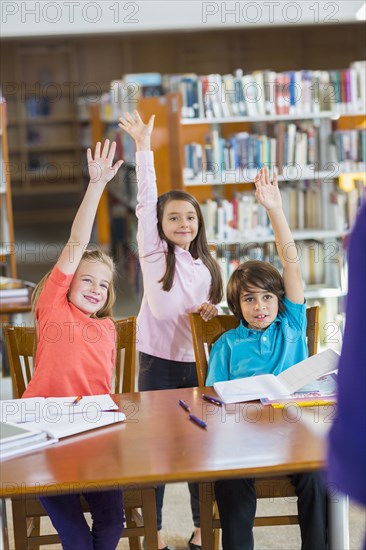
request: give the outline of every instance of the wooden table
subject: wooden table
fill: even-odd
[[[113,397],[127,417],[124,423],[64,439],[54,446],[1,463],[0,485],[0,496],[4,498],[22,494],[32,495],[59,494],[63,492],[94,490],[96,486],[105,489],[131,485],[150,486],[161,483],[223,479],[247,476],[261,476],[319,470],[324,466],[325,446],[323,433],[319,423],[332,422],[331,414],[321,420],[315,418],[309,422],[309,413],[303,419],[304,409],[297,409],[296,414],[286,409],[274,409],[256,404],[235,404],[220,408],[201,399],[202,388],[144,392],[119,395]],[[178,399],[183,399],[192,407],[192,412],[207,422],[209,428],[203,429],[190,421],[187,413],[178,404]]]

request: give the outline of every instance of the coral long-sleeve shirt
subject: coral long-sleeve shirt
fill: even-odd
[[[22,397],[58,397],[80,395],[95,395],[109,393],[111,389],[111,382],[115,359],[115,346],[116,338],[115,325],[110,318],[98,319],[89,317],[68,301],[67,294],[73,275],[67,275],[63,273],[55,266],[42,291],[36,308],[37,328],[37,347],[34,374]]]

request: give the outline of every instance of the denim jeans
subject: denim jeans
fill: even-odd
[[[254,550],[253,527],[257,501],[253,478],[247,479],[225,480],[215,482],[215,493],[221,521],[223,550]],[[289,476],[298,498],[297,505],[302,542],[301,550],[327,550],[327,504],[326,491],[319,473],[302,473]]]
[[[156,357],[140,352],[139,357],[140,370],[139,371],[139,391],[145,391],[171,389],[195,387],[198,386],[195,362],[183,362],[168,360]],[[199,490],[197,483],[188,483],[190,494],[191,506],[193,522],[195,527],[200,527]],[[156,486],[157,529],[161,531],[162,525],[162,511],[165,486]]]
[[[122,492],[118,490],[107,490],[109,491],[87,492],[82,495],[88,503],[93,522],[91,531],[84,516],[80,500],[80,494],[68,494],[57,496],[41,497],[40,500],[59,535],[63,550],[115,550],[122,534],[125,520],[124,513]]]

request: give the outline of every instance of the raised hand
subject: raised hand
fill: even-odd
[[[150,141],[153,128],[155,115],[151,116],[147,124],[144,123],[139,114],[137,110],[134,110],[132,116],[130,113],[126,112],[124,116],[119,119],[120,121],[118,125],[135,140],[138,150],[150,149]]]
[[[110,140],[106,139],[104,143],[102,151],[101,150],[101,142],[97,142],[95,150],[94,157],[93,159],[91,148],[88,148],[87,153],[87,157],[90,180],[91,183],[100,185],[104,185],[110,181],[115,176],[123,162],[122,160],[118,160],[113,166],[113,161],[117,144],[114,141],[110,147]]]
[[[255,185],[256,189],[255,196],[258,202],[268,210],[271,210],[277,208],[282,208],[282,201],[280,191],[278,185],[278,180],[276,171],[273,177],[273,183],[270,182],[268,170],[267,168],[261,168],[255,179]]]

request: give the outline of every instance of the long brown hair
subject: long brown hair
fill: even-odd
[[[203,263],[208,269],[211,275],[211,283],[209,295],[209,301],[214,304],[218,303],[222,300],[223,294],[223,287],[220,267],[209,251],[203,217],[199,204],[195,198],[190,194],[180,190],[173,190],[159,196],[157,204],[158,231],[161,239],[165,240],[167,244],[166,263],[166,270],[164,275],[160,281],[164,291],[170,291],[174,281],[176,261],[175,254],[175,244],[165,236],[162,227],[162,223],[164,210],[168,202],[175,200],[190,202],[194,206],[198,219],[198,230],[197,235],[194,240],[190,243],[189,251],[194,259],[201,259]]]
[[[112,317],[112,309],[116,299],[114,282],[115,268],[112,258],[99,250],[86,250],[83,255],[80,261],[88,261],[93,262],[98,261],[105,264],[106,266],[110,268],[112,275],[112,279],[110,285],[108,285],[108,291],[106,303],[104,305],[99,311],[91,315],[92,318],[97,318]],[[52,271],[52,269],[39,281],[32,294],[32,309],[34,313],[38,301],[43,288]]]
[[[251,292],[253,288],[260,288],[265,291],[273,293],[278,298],[278,309],[280,313],[284,310],[283,299],[285,295],[285,290],[283,278],[277,269],[269,262],[257,260],[250,260],[239,265],[232,274],[227,285],[227,300],[229,308],[239,321],[244,319],[241,309],[241,295],[242,291]]]

